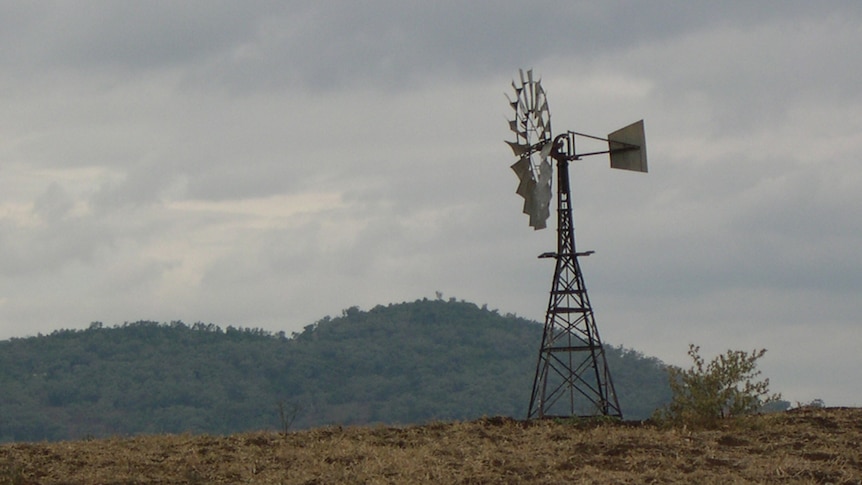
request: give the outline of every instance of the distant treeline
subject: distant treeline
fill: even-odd
[[[147,433],[200,433],[221,434],[258,429],[297,429],[332,424],[404,424],[443,420],[465,420],[498,415],[522,419],[526,413],[542,330],[542,325],[464,301],[425,300],[377,307],[365,312],[351,307],[335,318],[327,317],[289,336],[256,328],[221,327],[210,323],[157,322],[141,321],[108,327],[97,321],[84,330],[57,330],[48,335],[0,341],[0,441],[56,440]],[[670,399],[664,363],[633,350],[608,346],[606,354],[626,419],[643,419]]]

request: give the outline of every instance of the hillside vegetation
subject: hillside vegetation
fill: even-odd
[[[376,307],[366,312],[352,307],[336,318],[326,318],[291,336],[252,329],[223,328],[210,324],[139,322],[108,327],[96,322],[85,330],[60,330],[49,335],[0,341],[0,442],[58,440],[182,432],[224,434],[255,430],[303,429],[331,424],[413,424],[444,420],[471,420],[486,416],[525,417],[541,334],[541,326],[513,315],[503,315],[464,301],[422,300]],[[669,400],[670,393],[663,364],[636,351],[609,347],[606,353],[625,418],[642,419]]]
[[[75,442],[0,445],[0,484],[216,484],[239,483],[261,484],[416,483],[454,484],[569,483],[686,483],[709,484],[746,483],[820,483],[853,484],[862,482],[862,409],[808,409],[726,420],[716,430],[692,431],[680,428],[657,428],[648,424],[539,421],[526,422],[503,418],[486,418],[470,422],[431,423],[423,426],[395,427],[330,427],[290,433],[258,432],[221,437],[185,435],[147,436]]]

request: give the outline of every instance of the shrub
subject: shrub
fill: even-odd
[[[768,394],[769,379],[755,380],[761,373],[756,367],[756,361],[765,354],[766,349],[754,350],[750,353],[730,350],[714,359],[707,364],[699,354],[700,346],[690,345],[688,355],[693,359],[693,366],[687,370],[676,367],[668,367],[670,389],[672,393],[671,402],[654,416],[658,421],[670,424],[682,424],[694,427],[713,427],[723,418],[757,413],[765,404],[780,400],[780,394]]]

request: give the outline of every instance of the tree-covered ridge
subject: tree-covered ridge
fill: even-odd
[[[438,420],[462,420],[495,415],[525,417],[542,329],[540,325],[512,315],[502,315],[465,301],[424,300],[360,310],[354,306],[335,318],[327,317],[287,338],[286,334],[206,324],[138,322],[108,327],[96,322],[85,330],[58,330],[49,335],[0,342],[0,441],[75,439],[81,437],[173,432],[224,433],[257,429],[279,429],[289,424],[298,429],[328,424],[417,423]],[[609,347],[606,353],[626,418],[644,418],[670,398],[663,364],[631,350]]]

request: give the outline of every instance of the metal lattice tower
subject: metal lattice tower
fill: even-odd
[[[536,230],[544,229],[550,214],[549,207],[552,196],[552,158],[557,164],[557,251],[539,256],[556,259],[556,263],[527,418],[586,416],[604,415],[618,417],[622,415],[578,260],[592,252],[577,253],[575,245],[568,164],[585,156],[609,154],[611,168],[647,173],[647,163],[643,119],[610,133],[606,139],[570,131],[553,138],[547,97],[540,80],[534,79],[532,70],[519,70],[519,82],[513,81],[514,99],[507,96],[515,118],[509,121],[509,128],[515,135],[515,141],[507,141],[517,160],[511,167],[519,179],[517,194],[524,198],[523,212],[529,216],[529,225]],[[576,136],[607,142],[608,150],[577,153],[575,144]]]
[[[578,256],[587,256],[593,252],[576,252],[569,180],[568,156],[556,150],[552,155],[557,163],[557,183],[558,240],[556,253],[545,253],[539,257],[555,258],[556,265],[546,315],[544,329],[528,413],[528,419],[555,416],[581,416],[604,415],[622,417],[617,397],[578,260]]]

